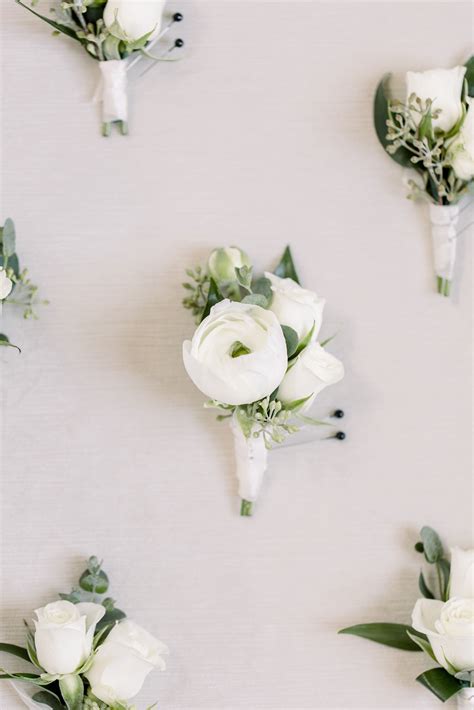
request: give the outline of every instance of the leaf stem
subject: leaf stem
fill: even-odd
[[[253,508],[253,503],[244,499],[242,499],[241,506],[241,513],[240,511],[241,516],[248,517],[252,516]]]

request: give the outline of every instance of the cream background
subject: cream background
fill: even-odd
[[[471,454],[471,240],[467,234],[461,239],[453,300],[445,302],[434,294],[426,208],[406,201],[399,171],[377,144],[371,124],[371,101],[376,82],[385,71],[452,65],[466,58],[472,47],[472,6],[465,2],[172,2],[186,17],[179,30],[189,46],[184,62],[158,67],[133,86],[130,137],[100,138],[96,108],[90,102],[98,67],[67,38],[51,38],[47,28],[9,0],[2,0],[3,100],[1,219],[11,214],[17,225],[20,256],[51,303],[32,324],[6,313],[4,330],[23,345],[23,355],[2,351],[3,430],[1,604],[2,640],[22,642],[21,618],[74,583],[89,553],[104,557],[114,596],[128,613],[170,646],[169,669],[150,677],[139,699],[141,708],[159,698],[161,710],[282,710],[340,708],[441,708],[413,678],[431,665],[421,654],[408,654],[335,634],[342,625],[375,620],[407,621],[416,597],[420,559],[411,549],[422,523],[433,525],[451,544],[472,545]],[[239,519],[229,432],[202,408],[202,398],[185,376],[180,357],[181,341],[192,333],[192,320],[180,305],[184,268],[204,258],[213,245],[239,243],[263,269],[291,242],[303,282],[328,298],[323,336],[340,331],[330,349],[346,362],[347,379],[320,397],[318,415],[342,405],[348,440],[281,449],[271,455],[271,469],[254,519]],[[6,684],[0,686],[0,707],[11,710],[21,707]]]

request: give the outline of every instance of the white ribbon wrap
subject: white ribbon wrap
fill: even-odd
[[[472,710],[474,707],[474,688],[464,688],[456,694],[457,706],[458,710]]]
[[[128,118],[127,77],[127,64],[126,60],[109,60],[99,62],[99,66],[101,73],[101,79],[98,91],[98,98],[102,103],[102,115],[104,123],[119,121],[127,122]]]
[[[268,453],[262,434],[254,438],[253,433],[248,439],[244,434],[239,424],[234,415],[231,421],[231,428],[233,433],[237,475],[239,482],[239,496],[244,500],[251,502],[255,502],[258,496],[267,466]]]
[[[459,207],[456,205],[449,206],[430,204],[429,208],[430,212],[431,229],[434,255],[435,272],[438,277],[449,282],[452,280],[456,256],[457,223],[459,218]]]

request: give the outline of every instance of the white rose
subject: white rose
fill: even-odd
[[[452,69],[435,69],[422,72],[407,72],[406,76],[407,98],[414,94],[424,101],[430,98],[433,102],[433,110],[441,109],[440,117],[433,119],[433,127],[449,132],[462,116],[462,104],[461,99],[464,77],[466,69],[464,66],[457,66]],[[411,115],[417,125],[420,120],[420,114],[415,112]]]
[[[10,293],[13,287],[13,283],[10,278],[7,277],[5,269],[2,267],[0,267],[0,300],[4,300]]]
[[[210,313],[198,327],[191,341],[185,341],[183,345],[183,358],[186,371],[194,383],[205,395],[220,402],[232,405],[251,403],[269,395],[276,389],[282,380],[287,368],[287,351],[283,332],[275,315],[270,311],[256,305],[234,302],[226,299],[214,306]]]
[[[35,643],[38,661],[47,673],[54,674],[67,674],[72,673],[80,667],[90,655],[96,626],[105,613],[105,609],[102,605],[91,603],[84,603],[74,604],[64,600],[51,603],[35,611],[37,618],[35,622]]]
[[[273,294],[270,310],[274,312],[281,325],[289,326],[295,330],[300,341],[306,337],[314,326],[312,340],[316,339],[322,323],[322,316],[325,303],[325,299],[320,298],[317,294],[300,286],[293,280],[289,278],[281,278],[266,271],[265,276],[270,280]]]
[[[440,665],[450,672],[450,665],[458,671],[474,669],[474,599],[452,599],[445,603],[439,600],[419,599],[416,604],[412,616],[412,627],[427,636],[435,656]]]
[[[131,621],[125,620],[116,625],[96,653],[91,668],[84,674],[91,686],[92,693],[98,698],[109,705],[117,703],[125,703],[136,695],[141,689],[147,675],[155,668],[164,670],[166,664],[160,656],[168,652],[167,647],[138,625]]]
[[[451,549],[451,565],[449,589],[449,594],[450,598],[474,598],[474,549],[464,550],[456,547]]]
[[[342,362],[322,348],[319,343],[313,343],[305,348],[288,370],[279,388],[277,397],[285,404],[308,397],[310,398],[305,405],[305,409],[309,408],[313,402],[317,394],[321,392],[324,388],[341,380],[344,375],[344,368]]]
[[[474,177],[474,99],[468,97],[468,111],[459,133],[454,139],[449,149],[449,153],[451,164],[457,177],[460,179],[468,181]]]
[[[108,0],[104,12],[103,18],[106,26],[109,28],[117,21],[124,32],[131,41],[140,39],[147,34],[152,32],[151,39],[157,35],[161,28],[162,15],[164,6],[166,0]]]
[[[235,281],[236,277],[235,269],[240,268],[244,265],[250,267],[252,262],[244,251],[236,247],[221,248],[214,249],[211,254],[208,261],[208,266],[209,272],[213,279],[218,283]]]

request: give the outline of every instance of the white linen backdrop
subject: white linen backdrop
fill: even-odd
[[[170,645],[169,670],[150,676],[138,700],[141,709],[158,699],[162,710],[282,710],[340,708],[436,708],[439,703],[413,679],[433,664],[426,658],[335,634],[340,627],[364,621],[409,621],[421,559],[412,549],[420,526],[433,525],[451,544],[472,545],[471,453],[471,240],[467,231],[461,236],[453,298],[446,301],[435,294],[427,207],[406,201],[400,171],[376,142],[371,117],[373,91],[383,73],[455,65],[472,52],[472,5],[467,2],[236,2],[173,0],[168,9],[186,14],[179,31],[188,44],[183,62],[158,66],[131,87],[130,136],[100,137],[98,109],[91,102],[98,66],[72,40],[51,37],[48,28],[11,1],[3,0],[1,30],[3,51],[1,219],[15,218],[20,256],[51,303],[34,323],[25,323],[6,308],[2,329],[23,346],[23,354],[1,352],[3,406],[1,610],[2,641],[23,642],[22,618],[75,583],[88,554],[104,557],[113,595],[130,616]],[[260,269],[271,267],[286,244],[291,243],[303,283],[328,299],[322,336],[338,335],[329,348],[346,363],[346,380],[323,394],[313,412],[320,416],[342,406],[347,439],[285,448],[271,454],[269,472],[253,519],[239,519],[230,432],[202,407],[203,398],[185,375],[180,354],[182,340],[193,333],[193,321],[180,305],[185,268],[204,259],[214,245],[238,244],[249,252]],[[22,707],[5,683],[0,686],[0,707],[12,710]]]

